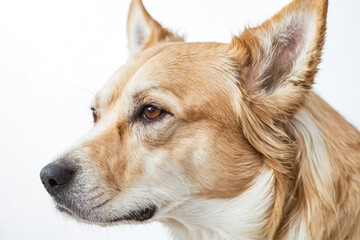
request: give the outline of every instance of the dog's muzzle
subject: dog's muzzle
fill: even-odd
[[[157,210],[157,207],[149,201],[147,205],[142,204],[137,207],[135,205],[132,210],[118,214],[114,216],[108,217],[101,208],[101,207],[112,199],[111,198],[105,199],[100,198],[106,194],[102,194],[103,190],[97,194],[95,190],[100,190],[100,187],[89,184],[85,187],[85,182],[78,181],[84,176],[83,172],[79,166],[72,166],[72,164],[67,161],[61,161],[61,159],[47,165],[40,171],[40,178],[46,190],[52,197],[56,204],[57,209],[73,217],[78,217],[83,220],[91,222],[103,223],[107,224],[126,221],[133,221],[142,222],[151,219],[155,214]]]

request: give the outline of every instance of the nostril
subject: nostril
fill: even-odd
[[[49,183],[51,187],[57,186],[58,185],[57,181],[53,179],[49,179]]]

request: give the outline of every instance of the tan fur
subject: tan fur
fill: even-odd
[[[291,221],[295,221],[297,215],[308,215],[308,227],[310,231],[312,239],[357,239],[359,235],[358,223],[360,218],[359,213],[360,207],[358,204],[360,201],[359,191],[360,181],[360,168],[359,164],[360,146],[360,134],[353,126],[348,123],[336,112],[318,96],[314,93],[311,93],[304,107],[316,121],[316,124],[323,136],[328,158],[322,161],[327,161],[330,167],[327,172],[321,173],[324,169],[319,169],[320,175],[314,174],[313,170],[309,168],[309,164],[312,164],[303,150],[305,146],[304,140],[299,132],[294,132],[299,146],[296,161],[298,166],[296,183],[290,194],[287,204],[283,228],[279,233],[281,235]],[[329,175],[328,179],[323,175]]]
[[[180,160],[190,177],[200,184],[203,190],[201,194],[211,198],[224,198],[235,197],[243,192],[258,173],[263,162],[276,171],[276,196],[267,230],[267,236],[283,236],[297,216],[308,219],[306,225],[313,239],[325,238],[330,239],[351,236],[351,231],[357,231],[352,223],[358,221],[359,185],[359,133],[319,98],[310,91],[320,58],[324,41],[327,6],[327,1],[293,1],[290,5],[259,27],[246,30],[239,37],[235,37],[229,46],[214,43],[162,44],[145,51],[135,58],[131,72],[123,81],[128,81],[136,70],[143,67],[150,69],[162,65],[162,70],[166,75],[156,75],[156,87],[170,92],[180,99],[184,112],[177,116],[186,124],[184,129],[167,141],[163,151],[170,153],[184,139],[193,139],[197,137],[192,134],[200,128],[213,132],[216,143],[206,142],[212,147],[208,149],[214,157],[210,164],[201,169],[187,162]],[[307,65],[307,70],[301,73],[301,81],[293,85],[298,89],[290,89],[264,97],[256,93],[256,86],[249,82],[250,72],[255,70],[263,55],[257,34],[268,29],[272,23],[280,22],[283,15],[293,11],[316,11],[318,17],[317,32]],[[301,107],[311,114],[324,137],[329,158],[323,160],[331,163],[331,180],[323,189],[314,188],[314,182],[318,181],[309,168],[307,156],[303,151],[304,143],[301,134],[291,127],[291,119]],[[227,95],[234,86],[217,86],[217,79],[229,79],[231,84],[235,84],[234,76],[239,80],[241,95],[241,126],[237,125],[232,108],[226,108],[235,99],[229,99]],[[152,33],[143,46],[146,49],[163,41],[167,42],[182,40],[162,27],[145,12],[146,20],[151,23]],[[137,3],[145,11],[141,2],[134,1],[130,9]],[[122,93],[118,93],[111,98],[114,102]],[[340,126],[341,132],[335,131],[334,126]],[[110,181],[123,182],[121,178]],[[108,169],[102,171],[108,174]],[[261,139],[267,139],[266,143]]]
[[[256,28],[247,29],[228,44],[216,43],[184,43],[182,38],[165,29],[148,14],[140,0],[134,0],[131,5],[128,20],[128,35],[132,34],[137,14],[142,15],[146,22],[145,30],[150,32],[143,41],[140,51],[133,54],[127,63],[116,72],[111,79],[96,96],[92,106],[98,111],[98,120],[95,124],[96,136],[84,141],[77,151],[83,151],[95,166],[112,197],[130,192],[137,186],[159,176],[147,176],[155,172],[162,176],[185,176],[179,180],[186,186],[189,199],[204,199],[208,200],[236,198],[250,190],[259,175],[265,170],[271,170],[274,181],[269,199],[271,205],[258,224],[262,231],[256,235],[268,239],[282,239],[303,236],[313,239],[360,239],[360,133],[311,90],[320,60],[326,29],[327,0],[295,0],[273,17]],[[147,125],[137,119],[134,112],[138,105],[156,103],[169,113],[161,121]],[[178,227],[182,225],[176,218],[167,216],[164,220]]]
[[[205,169],[200,169],[189,162],[179,159],[187,170],[190,177],[200,184],[204,191],[201,195],[205,194],[224,198],[236,196],[247,188],[259,171],[261,166],[258,154],[241,133],[233,110],[236,106],[228,106],[233,100],[226,94],[234,91],[235,84],[230,82],[230,84],[224,82],[219,85],[210,87],[224,72],[236,80],[231,74],[230,58],[226,54],[224,46],[212,43],[179,44],[173,45],[163,45],[147,50],[135,58],[151,59],[147,61],[140,61],[143,65],[139,67],[139,61],[134,61],[134,65],[128,66],[129,72],[121,81],[116,81],[116,90],[106,103],[106,106],[99,105],[102,96],[97,96],[94,106],[102,110],[98,113],[104,116],[103,112],[110,112],[104,107],[114,106],[123,90],[121,86],[124,86],[134,72],[154,68],[161,63],[164,72],[168,71],[165,77],[158,73],[153,81],[160,90],[169,92],[181,100],[183,112],[176,112],[176,108],[170,110],[180,121],[177,132],[171,139],[167,139],[163,151],[171,152],[183,141],[202,141],[193,139],[200,137],[204,128],[212,133],[214,142],[207,142],[208,147],[207,154],[213,157],[212,164],[205,166]],[[158,133],[160,137],[150,136],[144,136],[144,140],[149,147],[157,146],[166,141],[160,138],[166,134]],[[103,146],[107,142],[100,138],[95,141],[101,143],[103,149],[112,148],[114,140],[108,141],[112,146]],[[124,122],[117,125],[123,129],[129,129],[128,122]],[[224,55],[222,68],[218,58],[219,54]],[[102,172],[109,175],[108,168],[101,165]],[[146,99],[152,99],[145,93],[138,98]],[[217,146],[218,140],[223,138],[224,145]],[[201,65],[192,66],[191,61],[201,62]],[[198,69],[202,69],[206,74],[197,75]],[[159,103],[166,107],[168,103],[157,100]],[[125,146],[125,139],[119,145]],[[213,172],[212,177],[208,176],[208,172]],[[180,69],[175,73],[170,69]],[[175,153],[183,157],[184,153]],[[183,151],[188,151],[188,149],[179,149]],[[160,130],[165,132],[167,128]],[[234,167],[235,163],[240,167]],[[230,141],[231,145],[225,143]],[[181,54],[178,53],[181,48]]]

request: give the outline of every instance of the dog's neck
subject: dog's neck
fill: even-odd
[[[360,201],[360,180],[358,176],[360,171],[360,135],[358,131],[318,96],[312,92],[303,108],[295,115],[290,127],[293,134],[296,139],[298,151],[295,161],[297,172],[293,183],[289,186],[287,203],[285,203],[283,218],[279,228],[277,239],[293,239],[297,238],[308,239],[341,239],[347,236],[351,239],[350,234],[352,228],[359,219],[359,213],[353,210],[353,206],[358,205]]]
[[[174,239],[238,239],[240,235],[242,239],[264,239],[264,231],[262,231],[267,222],[268,211],[271,209],[273,193],[273,185],[274,179],[273,172],[269,170],[265,170],[256,179],[253,186],[242,194],[235,198],[227,199],[194,199],[186,201],[180,206],[173,210],[169,215],[165,217],[160,221],[170,229]]]

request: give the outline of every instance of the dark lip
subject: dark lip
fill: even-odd
[[[90,223],[101,224],[108,223],[108,224],[126,221],[132,221],[143,222],[151,219],[155,214],[157,210],[155,206],[153,205],[146,207],[147,208],[132,211],[125,215],[121,217],[116,218],[109,221],[100,221],[98,222],[84,219],[78,216],[68,209],[58,204],[56,204],[56,208],[61,212],[66,214],[79,220],[84,221]]]
[[[126,215],[119,218],[114,219],[109,222],[112,223],[124,221],[135,221],[142,222],[146,221],[150,219],[155,215],[156,211],[156,207],[153,205],[146,208],[139,210],[133,211]]]

